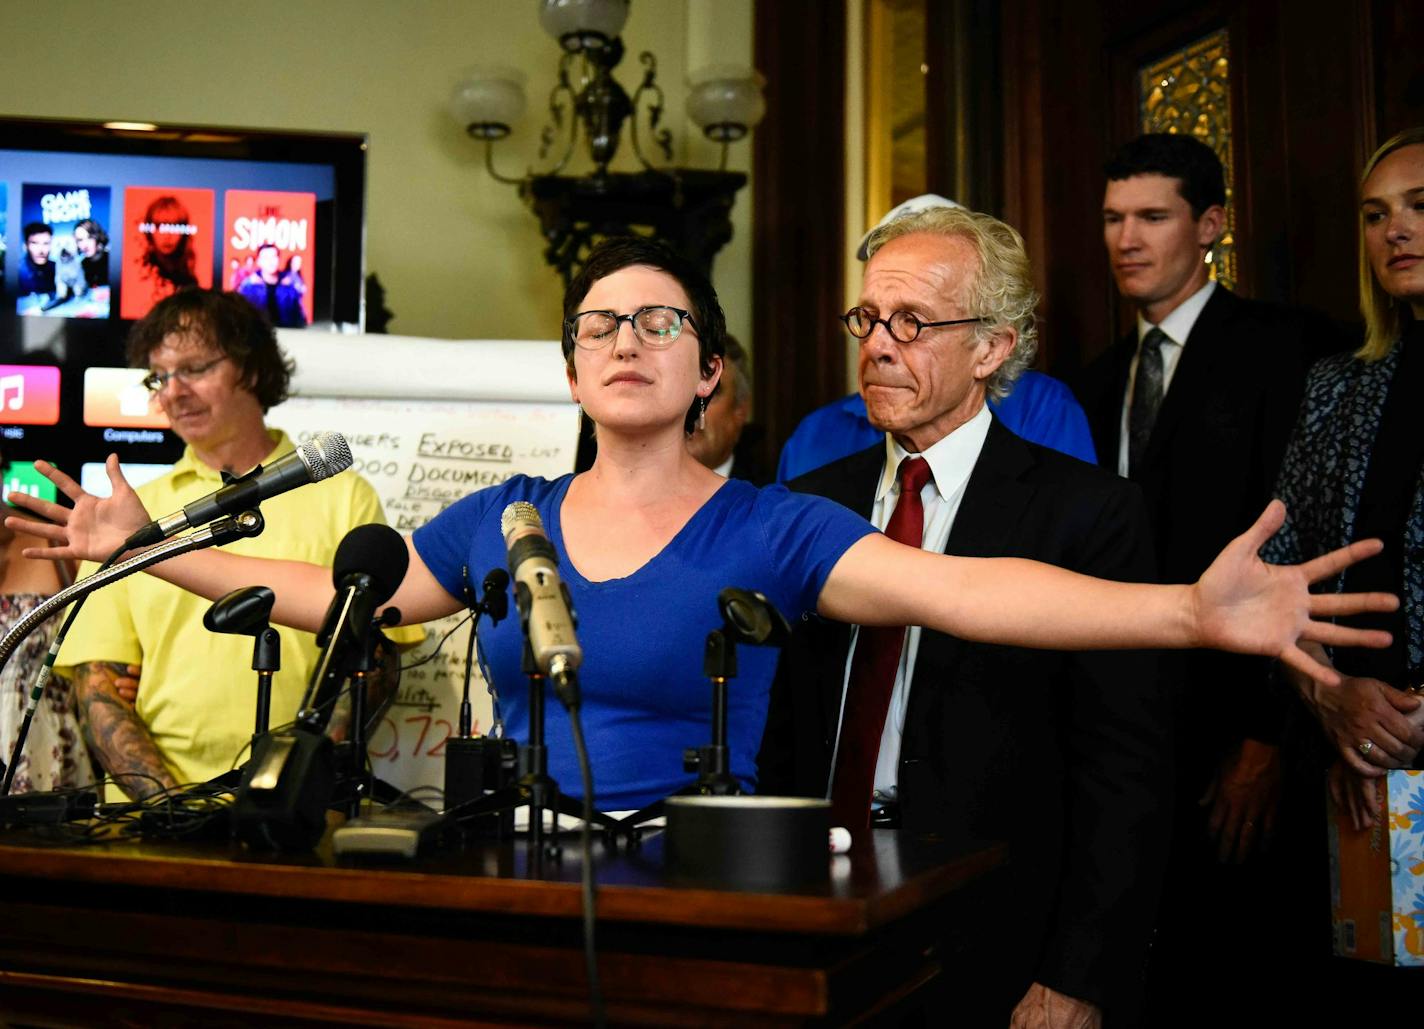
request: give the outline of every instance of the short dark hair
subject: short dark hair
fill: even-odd
[[[170,335],[191,333],[216,346],[240,368],[244,386],[256,397],[264,412],[286,400],[295,363],[281,351],[272,327],[261,310],[239,294],[207,289],[192,288],[179,291],[156,304],[132,329],[127,340],[127,359],[131,367],[144,367],[153,351]]]
[[[1181,196],[1187,201],[1195,218],[1199,218],[1209,207],[1226,205],[1225,175],[1220,159],[1209,146],[1190,136],[1166,133],[1148,133],[1140,136],[1119,148],[1103,167],[1108,181],[1118,181],[1144,174],[1157,174],[1176,179]]]
[[[726,333],[724,313],[707,274],[693,262],[658,240],[636,236],[610,237],[593,247],[584,265],[565,290],[563,309],[562,350],[571,373],[574,367],[574,344],[569,325],[593,285],[600,280],[625,268],[643,265],[665,272],[678,282],[689,300],[699,346],[699,360],[703,376],[712,373],[712,357],[724,357]],[[685,431],[690,432],[696,423],[701,405],[695,398],[685,419]]]
[[[38,234],[45,233],[53,235],[53,229],[50,225],[41,221],[35,221],[25,224],[23,231],[23,236],[26,242],[33,236]]]

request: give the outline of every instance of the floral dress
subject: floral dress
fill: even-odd
[[[37,709],[12,783],[12,793],[51,790],[86,785],[94,781],[92,764],[82,739],[69,680],[52,676]],[[26,637],[0,671],[0,761],[9,762],[35,677],[42,666],[59,620],[56,616],[45,622]],[[0,594],[0,636],[7,632],[48,598],[38,594]]]

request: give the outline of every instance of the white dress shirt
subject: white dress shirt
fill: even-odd
[[[883,533],[899,496],[898,470],[902,459],[912,456],[925,457],[934,477],[921,491],[925,519],[922,549],[943,553],[970,476],[981,452],[992,418],[987,404],[966,423],[917,456],[904,450],[889,433],[886,437],[886,458],[870,519]],[[876,796],[891,800],[896,796],[898,759],[913,669],[922,630],[917,626],[908,627],[883,733],[875,779]],[[854,628],[843,683],[841,711],[843,718],[846,693],[859,629]]]
[[[1122,405],[1118,462],[1118,473],[1127,478],[1129,471],[1129,424],[1131,402],[1139,360],[1141,342],[1148,332],[1155,327],[1161,330],[1167,338],[1161,349],[1163,361],[1163,397],[1165,398],[1190,333],[1216,286],[1214,281],[1208,280],[1206,285],[1186,299],[1164,318],[1159,325],[1153,326],[1139,313],[1137,319],[1137,338],[1139,346],[1132,359]]]

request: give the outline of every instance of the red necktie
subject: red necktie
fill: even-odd
[[[833,824],[844,826],[854,834],[868,830],[875,774],[884,727],[903,648],[905,627],[860,627],[843,712],[831,792]],[[898,471],[901,493],[885,530],[890,539],[918,548],[923,542],[924,516],[921,489],[932,477],[929,465],[922,457],[905,458]]]

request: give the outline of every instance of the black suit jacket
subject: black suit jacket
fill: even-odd
[[[1193,326],[1159,412],[1141,467],[1132,470],[1131,479],[1142,487],[1164,582],[1194,582],[1226,544],[1253,524],[1271,498],[1276,476],[1295,422],[1308,368],[1317,358],[1342,346],[1327,320],[1304,312],[1244,299],[1218,285]],[[1222,654],[1199,652],[1175,656],[1169,664],[1182,685],[1183,788],[1197,796],[1225,754],[1247,736],[1274,742],[1280,735],[1283,699],[1266,688],[1266,662]],[[1117,471],[1123,402],[1137,338],[1134,330],[1088,367],[1075,387],[1089,420],[1101,465]]]
[[[1165,826],[1163,800],[1168,791],[1167,728],[1152,655],[1140,652],[1065,653],[972,643],[926,629],[921,636],[907,710],[898,770],[904,832],[931,832],[955,841],[1008,840],[1011,907],[996,918],[1012,935],[985,963],[1009,980],[1004,993],[1010,1007],[1033,980],[1095,1003],[1111,1002],[1139,977],[1160,882]],[[957,555],[1026,557],[1109,578],[1145,581],[1153,576],[1151,545],[1138,489],[1083,462],[1026,442],[993,421],[955,520],[946,550]],[[849,645],[850,627],[813,618],[798,626],[779,667],[762,754],[760,790],[825,795]],[[882,444],[795,479],[792,489],[823,495],[869,516],[884,457]]]

